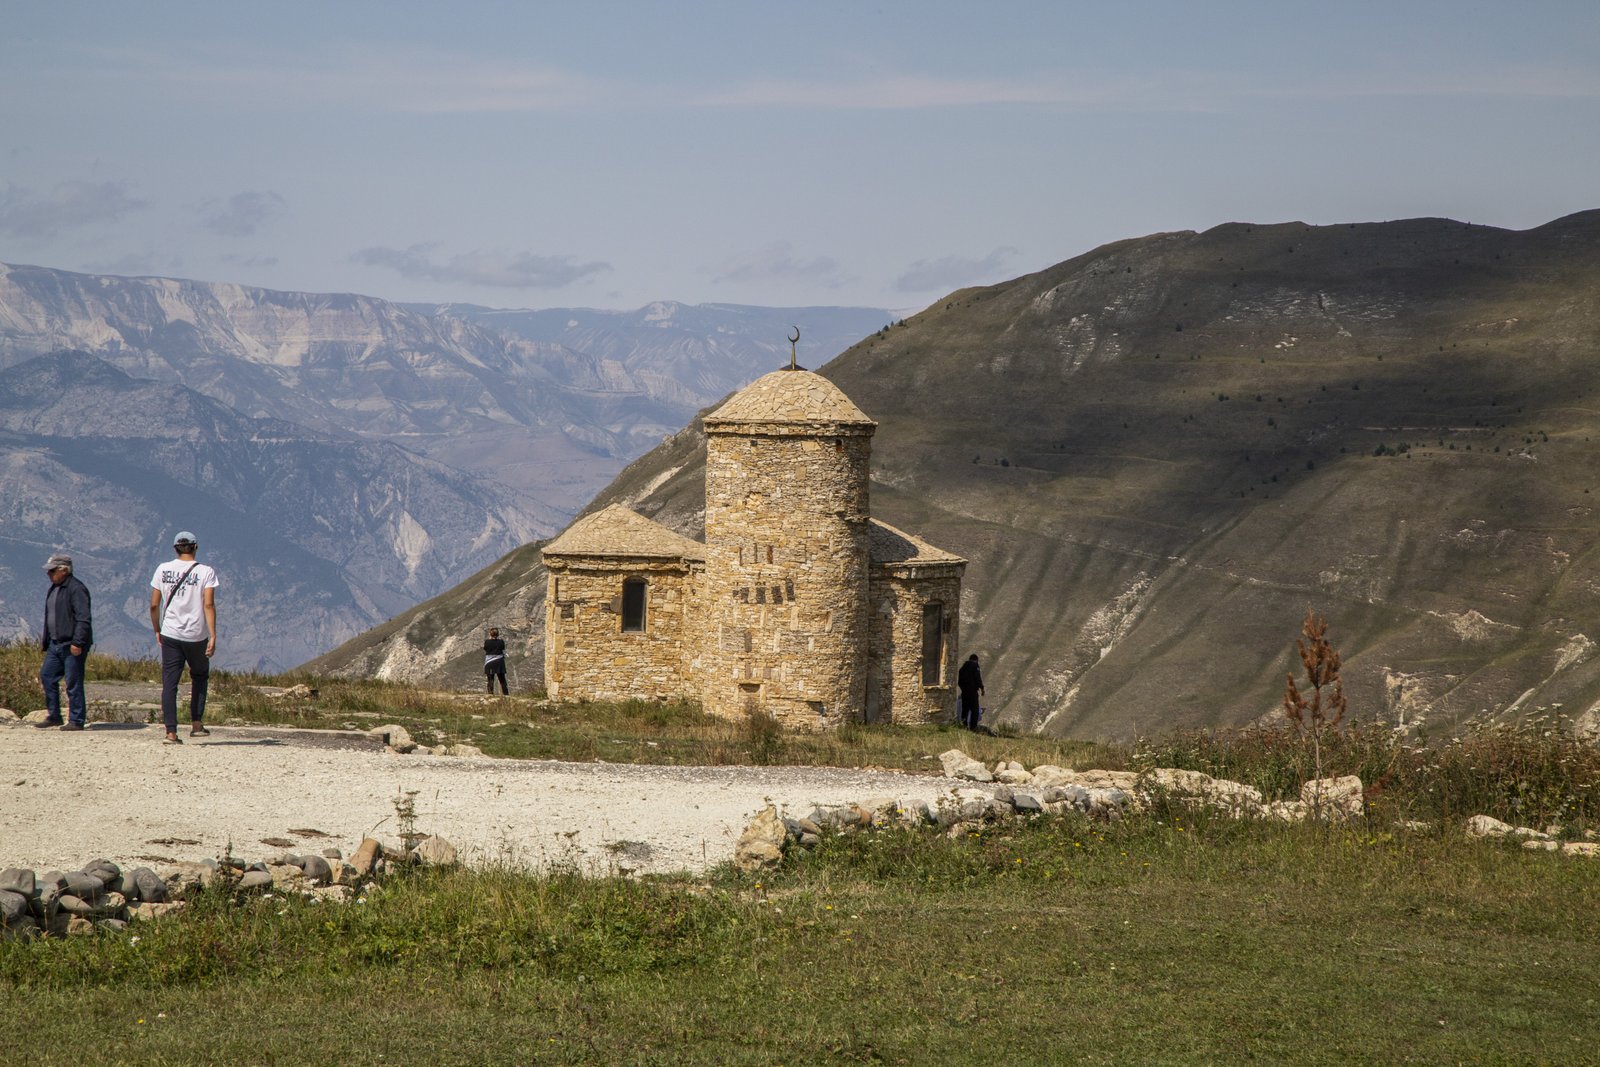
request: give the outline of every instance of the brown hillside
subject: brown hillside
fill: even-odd
[[[958,292],[904,323],[863,340],[823,369],[880,427],[874,443],[873,514],[969,559],[960,644],[984,654],[989,697],[1004,721],[1061,735],[1119,738],[1180,725],[1247,722],[1273,710],[1293,659],[1291,643],[1308,604],[1327,616],[1357,712],[1435,723],[1559,704],[1580,715],[1600,698],[1594,494],[1600,483],[1600,212],[1582,213],[1521,233],[1435,219],[1334,226],[1236,224],[1125,241],[1002,285]],[[696,424],[631,466],[591,506],[623,501],[692,537],[700,534],[702,437]],[[381,651],[357,639],[317,663],[344,670],[404,659],[402,626]],[[534,564],[518,608],[532,610],[527,638],[535,649],[542,576]],[[470,604],[478,594],[466,585],[442,598]]]

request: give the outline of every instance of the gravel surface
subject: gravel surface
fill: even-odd
[[[82,733],[64,733],[17,723],[0,725],[0,867],[73,870],[100,856],[121,864],[203,859],[227,849],[250,860],[286,849],[265,839],[294,842],[289,851],[310,852],[333,846],[349,854],[364,835],[399,841],[394,797],[415,790],[416,830],[448,838],[468,864],[508,863],[539,868],[566,862],[600,875],[622,867],[642,872],[695,871],[730,859],[743,826],[770,801],[784,814],[804,816],[815,806],[887,796],[936,802],[953,784],[944,778],[823,768],[681,767],[396,755],[352,733],[213,726],[209,738],[185,740],[182,746],[164,746],[160,726],[93,723]]]

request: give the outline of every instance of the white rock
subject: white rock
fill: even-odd
[[[1350,775],[1308,781],[1302,786],[1301,799],[1309,811],[1318,813],[1320,817],[1333,821],[1342,821],[1360,816],[1364,812],[1363,785],[1359,776]]]
[[[417,745],[403,726],[396,724],[382,725],[367,731],[367,735],[380,741],[393,751],[404,754],[415,750]]]
[[[747,825],[736,846],[734,860],[735,864],[740,870],[748,872],[777,865],[782,860],[782,848],[787,836],[787,830],[775,807],[769,804]]]
[[[950,749],[939,756],[946,776],[949,777],[981,782],[992,782],[994,778],[985,765],[958,749]]]

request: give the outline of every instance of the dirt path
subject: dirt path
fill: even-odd
[[[745,823],[771,801],[787,814],[804,816],[814,806],[887,796],[936,802],[951,784],[945,779],[822,768],[705,768],[395,755],[354,733],[214,726],[210,737],[164,747],[159,725],[95,723],[79,734],[0,724],[0,866],[73,869],[101,855],[118,863],[203,859],[231,847],[241,857],[260,858],[294,843],[290,851],[318,851],[331,845],[349,853],[364,835],[399,840],[394,797],[415,790],[416,829],[448,838],[469,864],[507,862],[536,867],[569,862],[595,874],[621,867],[643,871],[697,870],[727,860]]]

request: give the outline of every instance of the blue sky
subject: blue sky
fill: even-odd
[[[0,1],[0,261],[504,307],[635,307],[656,299],[774,305],[851,304],[914,310],[958,287],[1016,277],[1121,238],[1232,221],[1340,223],[1431,215],[1521,229],[1600,204],[1600,3],[1587,2],[1183,3],[547,3],[129,4]]]

